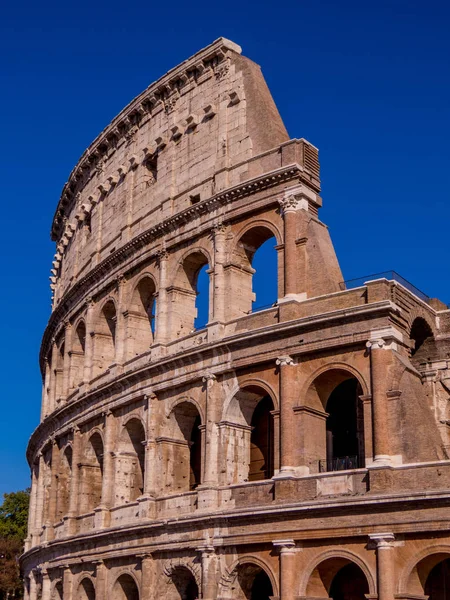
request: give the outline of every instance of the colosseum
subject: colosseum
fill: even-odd
[[[27,455],[32,473],[29,531],[22,560],[26,600],[219,600],[238,599],[325,600],[450,600],[450,409],[450,309],[392,272],[344,283],[327,227],[319,218],[321,205],[318,149],[303,138],[290,140],[259,68],[233,43],[222,37],[164,75],[130,103],[85,151],[64,186],[50,232],[57,245],[51,272],[52,313],[42,341],[40,359],[43,381],[42,420],[32,435]],[[271,306],[256,309],[254,256],[268,239],[276,259],[278,292]],[[202,271],[209,282],[207,324],[198,324],[198,274]]]

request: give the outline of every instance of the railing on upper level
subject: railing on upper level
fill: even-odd
[[[337,458],[320,460],[319,463],[319,471],[320,473],[336,471],[340,471],[359,468],[359,462],[358,457],[356,454],[355,456],[335,457]]]
[[[341,290],[345,290],[363,286],[368,282],[380,279],[385,279],[398,282],[412,293],[425,302],[429,302],[430,298],[415,286],[396,272],[392,270],[383,272],[365,276],[344,281],[339,284]]]

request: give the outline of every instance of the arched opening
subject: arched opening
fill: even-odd
[[[369,585],[366,576],[360,566],[346,558],[340,557],[326,559],[316,567],[311,575],[307,586],[306,595],[309,598],[333,598],[333,600],[365,600],[367,594],[369,594]]]
[[[82,513],[90,512],[101,503],[102,491],[103,469],[103,456],[104,450],[102,436],[96,431],[89,439],[85,451],[85,459],[81,465],[81,483],[82,495],[80,505],[80,509]]]
[[[62,581],[58,581],[55,585],[53,589],[53,592],[51,596],[52,600],[63,600],[63,585]]]
[[[364,436],[362,407],[359,398],[362,392],[359,382],[354,378],[349,378],[336,386],[330,396],[326,405],[328,416],[326,422],[326,467],[325,471],[334,471],[362,467],[364,463]]]
[[[272,399],[265,390],[256,385],[251,385],[238,391],[230,402],[221,431],[223,436],[222,443],[226,465],[226,484],[237,483],[244,481],[255,481],[269,479],[273,476],[276,461],[274,440],[275,436],[273,416],[274,405]]]
[[[277,243],[276,239],[271,230],[263,226],[257,226],[244,233],[237,243],[230,262],[226,267],[226,287],[234,301],[229,304],[227,313],[230,320],[270,306],[275,304],[279,295],[279,269],[277,252],[275,248]]]
[[[311,409],[304,411],[298,437],[300,443],[299,452],[305,457],[307,465],[312,473],[317,472],[334,471],[364,467],[365,461],[364,419],[363,406],[361,399],[362,389],[358,380],[351,372],[344,369],[331,369],[319,375],[308,388],[304,401],[306,408]]]
[[[182,337],[192,332],[197,328],[205,327],[209,319],[210,293],[209,268],[208,259],[202,252],[196,251],[186,257],[179,267],[172,288],[168,289],[171,297],[172,315],[172,332],[174,337]]]
[[[57,519],[60,520],[68,513],[70,492],[70,485],[72,470],[72,450],[71,446],[67,446],[62,455],[60,463],[60,467],[57,486]]]
[[[121,504],[134,501],[143,494],[144,488],[145,466],[145,431],[142,422],[136,418],[132,418],[127,422],[123,428],[119,439],[118,450],[116,458],[116,484],[115,488],[116,500],[116,504]]]
[[[199,589],[194,577],[190,570],[185,567],[178,567],[173,570],[171,578],[174,588],[171,590],[174,592],[169,595],[170,600],[197,600],[199,597]]]
[[[140,280],[133,293],[129,309],[126,314],[127,324],[126,342],[127,354],[128,359],[148,351],[153,342],[155,329],[155,315],[156,303],[155,299],[156,289],[155,284],[152,278],[148,276]]]
[[[78,587],[77,596],[77,600],[95,600],[95,589],[92,581],[88,578],[84,578],[80,583]]]
[[[83,382],[86,335],[86,326],[84,321],[80,321],[77,326],[72,343],[70,376],[70,388],[74,388]]]
[[[163,467],[165,471],[165,486],[167,492],[180,491],[193,491],[201,482],[202,456],[202,444],[201,417],[196,407],[193,403],[187,401],[177,404],[171,412],[169,424],[169,436],[161,441],[160,448]]]
[[[410,336],[411,342],[412,340],[411,356],[414,356],[421,349],[424,344],[428,339],[433,338],[433,333],[430,327],[426,321],[422,317],[417,317],[414,321],[411,328]]]
[[[450,600],[450,558],[448,558],[436,564],[431,570],[426,580],[424,594],[431,600]]]
[[[114,363],[115,359],[116,327],[117,316],[114,302],[110,299],[102,308],[95,334],[95,374],[98,375]]]
[[[56,360],[52,361],[54,365],[54,375],[55,381],[54,385],[55,395],[55,400],[57,404],[62,400],[63,396],[64,361],[65,349],[65,342],[64,338],[59,341],[56,350]]]
[[[265,571],[259,566],[251,563],[240,565],[238,568],[237,584],[236,595],[233,595],[233,598],[238,598],[244,600],[269,600],[274,594],[273,586],[269,577]]]
[[[139,591],[136,583],[132,576],[128,574],[123,574],[118,578],[113,587],[113,600],[139,600]]]

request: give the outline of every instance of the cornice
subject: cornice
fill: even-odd
[[[79,182],[85,180],[86,173],[102,169],[102,164],[109,151],[115,148],[119,140],[131,135],[137,129],[142,117],[146,114],[151,116],[154,110],[162,106],[165,110],[169,109],[171,98],[182,90],[186,84],[198,85],[202,81],[206,72],[216,70],[225,57],[231,53],[241,54],[241,48],[230,40],[221,37],[169,71],[163,76],[149,86],[126,106],[97,137],[84,152],[76,164],[63,188],[59,202],[52,223],[51,234],[52,240],[56,241],[60,235],[64,222],[64,217],[67,209],[74,201]]]
[[[102,261],[87,274],[75,283],[64,295],[51,315],[41,343],[40,358],[41,373],[44,377],[44,360],[49,341],[53,336],[57,325],[64,317],[76,301],[87,293],[93,283],[101,279],[113,268],[121,264],[138,250],[150,242],[153,242],[187,224],[201,215],[214,210],[218,207],[235,201],[261,191],[302,176],[304,170],[297,162],[263,174],[226,189],[208,199],[191,206],[143,232],[117,250]]]

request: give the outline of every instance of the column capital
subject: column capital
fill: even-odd
[[[294,366],[295,364],[294,359],[290,356],[288,355],[284,355],[279,357],[276,359],[276,365],[279,366]]]
[[[210,371],[206,371],[203,375],[202,378],[202,382],[205,383],[208,389],[212,386],[217,379],[216,375]]]
[[[379,339],[374,339],[366,341],[366,348],[369,350],[382,349],[386,349],[386,341],[382,338],[377,338]]]
[[[300,209],[308,210],[308,201],[305,199],[297,196],[292,193],[290,195],[286,195],[282,198],[279,201],[280,208],[283,215],[290,212],[295,212]]]
[[[161,263],[163,261],[167,261],[169,256],[169,255],[168,251],[164,248],[162,248],[156,252],[157,258],[159,263]]]
[[[378,550],[383,549],[391,549],[395,540],[395,535],[391,532],[387,532],[385,533],[379,533],[369,534],[369,539],[371,543],[375,545]]]
[[[272,541],[274,548],[279,551],[280,554],[287,554],[287,553],[291,554],[295,552],[297,548],[294,539],[281,539]]]
[[[228,226],[226,225],[221,221],[217,222],[212,228],[212,232],[214,236],[217,235],[225,234],[227,232]]]

